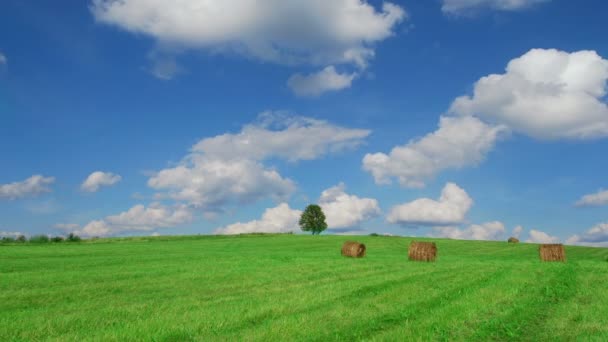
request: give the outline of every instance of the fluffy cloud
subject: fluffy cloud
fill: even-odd
[[[263,112],[258,118],[257,123],[245,125],[239,133],[234,134],[230,133],[203,139],[192,147],[192,152],[201,153],[213,159],[243,159],[262,160],[270,158],[281,158],[291,161],[315,159],[324,155],[358,147],[371,132],[363,129],[351,129],[334,125],[322,120],[288,115],[276,112]]]
[[[471,225],[465,229],[460,229],[456,227],[437,227],[433,229],[433,233],[431,235],[435,237],[443,237],[452,239],[469,240],[499,240],[503,238],[505,231],[504,224],[498,221],[487,222],[487,223]]]
[[[525,241],[531,243],[559,243],[560,241],[559,237],[552,236],[544,232],[536,230],[530,230],[529,235],[529,239]]]
[[[608,247],[608,223],[599,223],[585,232],[581,235],[574,235],[570,237],[566,240],[566,244],[573,244],[593,246],[599,246]]]
[[[406,145],[394,147],[388,155],[383,153],[366,154],[363,160],[363,169],[371,173],[377,183],[382,184],[390,183],[391,177],[396,177],[402,186],[413,187],[421,187],[425,185],[425,181],[441,170],[452,168],[460,168],[470,165],[475,165],[483,160],[488,151],[492,149],[500,133],[504,131],[504,127],[488,125],[473,117],[441,117],[438,130],[425,136],[418,140],[411,141]]]
[[[520,225],[519,225],[515,227],[512,232],[512,236],[518,239],[523,231],[523,227]]]
[[[586,139],[608,136],[608,108],[604,98],[606,94],[606,82],[608,78],[608,60],[602,58],[594,51],[580,51],[571,53],[555,50],[533,49],[522,56],[509,62],[505,74],[493,74],[482,78],[476,82],[473,95],[459,97],[452,104],[449,112],[460,115],[475,115],[487,121],[503,124],[515,131],[540,139]]]
[[[117,183],[122,179],[120,175],[115,174],[108,172],[96,171],[91,173],[81,185],[81,190],[88,192],[96,192],[103,186],[109,186],[113,185]]]
[[[333,66],[329,66],[319,72],[308,75],[296,74],[290,77],[287,83],[294,93],[299,96],[308,96],[315,97],[329,91],[335,91],[350,87],[353,80],[357,77],[357,73],[345,73],[341,74],[337,72]]]
[[[26,235],[20,232],[16,232],[0,231],[0,238],[5,237],[11,237],[15,238],[21,235]]]
[[[45,177],[41,175],[34,175],[24,181],[5,184],[0,184],[0,199],[7,199],[12,200],[27,197],[31,197],[53,191],[48,186],[56,181],[54,177]]]
[[[599,190],[597,193],[589,194],[583,196],[580,200],[576,202],[576,206],[597,206],[608,205],[608,190]]]
[[[249,203],[264,198],[271,198],[277,201],[285,201],[295,189],[295,184],[289,179],[284,178],[275,170],[264,165],[263,160],[274,158],[286,159],[292,161],[313,159],[329,153],[333,153],[357,147],[370,132],[366,130],[349,129],[329,124],[325,121],[266,113],[261,115],[257,123],[245,126],[239,134],[226,134],[202,140],[193,146],[189,155],[177,166],[159,171],[149,179],[148,184],[152,188],[166,192],[160,196],[188,202],[209,212],[220,211],[222,206],[231,203]]]
[[[218,228],[215,232],[215,234],[235,234],[261,232],[268,233],[279,233],[294,232],[300,229],[298,224],[302,211],[291,209],[287,203],[282,203],[277,206],[278,207],[266,209],[260,220],[255,220],[243,223],[239,222],[224,227]]]
[[[463,14],[482,9],[489,9],[505,11],[513,11],[527,8],[537,4],[550,1],[551,0],[443,0],[442,11],[447,14]]]
[[[166,197],[181,201],[185,201],[209,211],[215,211],[227,203],[249,203],[264,198],[269,197],[277,201],[286,199],[295,189],[295,184],[290,179],[284,178],[275,170],[266,168],[260,163],[252,160],[235,160],[227,161],[194,154],[189,156],[179,166],[162,170],[149,179],[148,185],[157,190],[166,190],[167,194],[160,194],[159,197]]]
[[[462,223],[465,219],[467,213],[473,204],[473,200],[469,197],[465,190],[453,183],[447,183],[443,189],[438,201],[426,198],[417,199],[411,202],[395,206],[390,211],[387,217],[387,222],[409,226],[417,225],[436,226],[447,226]]]
[[[377,199],[367,198],[360,198],[354,195],[350,195],[345,192],[345,185],[341,183],[338,185],[327,189],[322,192],[318,202],[326,216],[326,221],[330,229],[339,228],[352,227],[357,225],[364,221],[380,215],[381,211]]]
[[[83,236],[108,236],[126,232],[151,231],[160,228],[169,228],[192,221],[193,217],[192,211],[185,205],[166,206],[159,203],[153,203],[147,207],[140,204],[133,207],[128,210],[117,215],[109,216],[101,220],[95,220],[90,222],[80,229],[79,226],[72,224],[58,224],[54,226],[65,231],[76,233]]]
[[[98,22],[119,27],[132,33],[148,35],[156,39],[162,50],[204,49],[213,53],[234,52],[268,62],[292,65],[304,64],[325,66],[339,64],[351,65],[357,68],[365,68],[375,53],[374,45],[392,35],[394,27],[406,18],[406,12],[397,5],[387,2],[378,10],[363,0],[320,0],[298,1],[268,0],[234,0],[212,1],[184,0],[169,1],[153,0],[93,0],[91,10]],[[171,70],[175,70],[175,65],[169,65]]]

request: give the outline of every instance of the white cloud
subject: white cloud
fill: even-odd
[[[320,95],[325,92],[331,91],[335,91],[350,87],[353,80],[357,77],[358,73],[343,73],[341,74],[336,71],[334,66],[329,66],[318,72],[307,75],[303,75],[298,73],[290,77],[287,83],[294,93],[299,96],[306,96],[315,97]]]
[[[538,243],[547,244],[556,243],[560,243],[560,239],[558,237],[552,236],[544,232],[536,230],[530,230],[529,235],[529,239],[525,241],[531,243]]]
[[[103,186],[111,186],[117,183],[122,179],[120,175],[115,174],[108,172],[96,171],[91,173],[81,185],[81,190],[88,192],[96,192]]]
[[[504,127],[488,125],[473,117],[441,117],[438,130],[417,140],[411,141],[406,145],[394,147],[389,155],[382,153],[366,154],[363,160],[363,169],[371,173],[377,183],[382,184],[390,183],[391,177],[397,177],[401,186],[412,187],[423,187],[426,180],[431,178],[439,171],[451,168],[460,168],[470,165],[474,165],[482,161],[487,153],[492,149],[500,134],[504,131]]]
[[[505,231],[504,224],[498,221],[494,221],[481,224],[475,224],[471,225],[465,229],[460,229],[457,227],[450,226],[446,227],[437,227],[433,229],[431,236],[436,237],[441,237],[453,239],[468,240],[499,240],[503,238]]]
[[[297,1],[269,0],[228,0],[216,1],[182,0],[167,1],[157,0],[92,0],[91,11],[98,22],[118,27],[132,33],[152,36],[157,42],[157,49],[164,55],[190,50],[204,50],[213,53],[236,53],[262,61],[294,66],[303,64],[320,66],[341,65],[364,70],[375,54],[375,45],[393,35],[395,27],[407,17],[405,9],[386,1],[379,10],[363,0],[319,0]],[[153,74],[164,79],[172,78],[179,68],[173,59],[154,61]],[[339,90],[351,84],[346,75],[337,78],[334,74],[332,87],[324,90]]]
[[[575,206],[597,206],[608,205],[608,190],[604,190],[600,189],[597,193],[589,194],[583,196],[580,200],[576,202]]]
[[[0,238],[5,237],[11,237],[15,238],[21,235],[26,235],[20,232],[16,232],[0,231]]]
[[[411,202],[395,206],[390,211],[387,217],[387,222],[409,226],[419,225],[434,226],[447,226],[462,223],[465,219],[466,215],[473,203],[473,201],[464,190],[453,183],[447,183],[444,187],[438,201],[426,198],[417,199]]]
[[[158,56],[153,54],[148,58],[152,61],[152,65],[148,71],[155,77],[162,80],[169,80],[173,79],[177,75],[184,71],[177,63],[173,56]]]
[[[540,139],[587,139],[608,136],[608,108],[604,98],[606,94],[606,82],[608,78],[608,60],[602,58],[594,51],[580,51],[571,53],[555,50],[533,49],[522,56],[509,62],[505,74],[493,74],[482,78],[476,82],[473,96],[463,96],[456,99],[451,105],[450,112],[461,115],[475,115],[490,122],[503,124],[515,131]]]
[[[6,65],[7,63],[7,59],[5,55],[0,52],[0,65]]]
[[[360,198],[354,195],[350,195],[345,192],[345,185],[341,182],[340,184],[325,190],[321,194],[318,204],[322,209],[326,217],[326,221],[330,229],[339,228],[352,227],[357,225],[364,221],[380,215],[381,211],[377,199],[367,198]]]
[[[512,236],[518,239],[523,231],[523,227],[520,225],[519,225],[515,227],[512,232]]]
[[[73,232],[82,236],[106,236],[113,235],[125,232],[152,231],[161,228],[168,228],[193,221],[193,214],[190,208],[185,205],[166,206],[159,203],[153,203],[146,208],[144,205],[139,204],[120,214],[106,217],[100,220],[95,220],[90,222],[81,228],[77,225],[71,224],[58,224],[54,226],[68,232]]]
[[[265,112],[259,115],[257,123],[245,125],[239,133],[234,134],[230,133],[203,139],[193,146],[192,151],[198,153],[203,153],[210,158],[227,160],[232,159],[244,159],[262,160],[275,157],[291,161],[304,160],[311,160],[327,154],[355,148],[361,145],[371,132],[363,129],[352,129],[333,125],[323,120],[288,115],[277,112]]]
[[[24,181],[5,184],[0,184],[0,199],[7,199],[12,200],[27,197],[33,197],[43,193],[47,193],[53,191],[48,186],[56,181],[54,177],[45,177],[41,175],[34,175]]]
[[[268,233],[278,233],[295,232],[301,229],[298,224],[302,211],[291,209],[287,203],[281,203],[276,207],[266,209],[260,220],[255,220],[243,223],[239,222],[223,227],[216,229],[215,234],[235,234],[261,232]]]
[[[470,13],[471,11],[475,11],[483,9],[488,9],[504,11],[514,11],[528,8],[537,4],[550,1],[551,0],[443,0],[442,11],[447,14],[457,14],[457,15]]]
[[[606,223],[600,223],[591,228],[585,232],[581,235],[574,235],[570,237],[566,240],[566,244],[572,244],[593,246],[604,247],[608,247],[608,222]]]
[[[282,201],[286,200],[295,189],[294,181],[282,177],[276,170],[267,167],[261,162],[266,159],[279,158],[291,161],[315,159],[323,155],[357,147],[370,132],[366,130],[349,129],[329,124],[325,121],[299,117],[291,117],[267,113],[260,116],[258,123],[244,126],[241,132],[236,134],[226,134],[204,139],[194,145],[191,151],[178,166],[161,170],[149,179],[148,185],[154,189],[167,191],[160,196],[188,202],[209,212],[219,211],[227,203],[247,203],[266,198]]]
[[[371,45],[392,35],[394,26],[405,18],[405,12],[400,6],[386,2],[379,13],[372,5],[360,0],[338,0],[330,1],[320,0],[298,1],[266,0],[233,0],[215,1],[177,0],[169,2],[158,0],[93,0],[91,9],[97,21],[116,26],[131,32],[149,35],[157,39],[161,44],[196,49],[231,50],[266,61],[290,64],[300,63],[319,64],[346,63],[365,64],[373,55],[374,51]]]
[[[295,189],[295,184],[290,179],[284,178],[275,170],[266,168],[259,162],[245,159],[227,161],[194,154],[189,156],[179,166],[162,170],[149,179],[148,185],[157,190],[166,190],[167,194],[161,194],[160,197],[167,197],[181,201],[185,201],[209,211],[220,210],[220,207],[228,203],[249,203],[260,199],[269,197],[277,201],[286,199]]]

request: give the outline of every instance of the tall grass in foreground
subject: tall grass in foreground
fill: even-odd
[[[399,237],[359,236],[355,239],[367,245],[366,257],[358,259],[339,256],[343,242],[353,238],[344,236],[258,235],[245,236],[144,237],[94,240],[73,244],[17,244],[0,246],[0,341],[45,340],[114,340],[204,341],[215,340],[308,340],[315,341],[352,340],[392,341],[397,340],[495,341],[518,340],[535,341],[608,340],[607,249],[566,246],[568,263],[543,263],[539,261],[537,245],[471,241],[437,240],[437,262],[409,262],[407,249],[412,239]]]

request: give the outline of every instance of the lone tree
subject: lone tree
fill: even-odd
[[[302,231],[311,231],[313,235],[319,234],[327,228],[327,224],[325,221],[325,216],[320,206],[313,204],[308,205],[302,214],[299,223]]]

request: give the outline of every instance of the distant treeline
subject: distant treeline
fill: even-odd
[[[34,235],[28,238],[23,235],[19,235],[15,237],[9,236],[5,236],[0,239],[0,243],[50,243],[73,242],[78,242],[82,240],[77,234],[70,233],[67,237],[59,236],[54,236],[50,237],[46,235]]]

